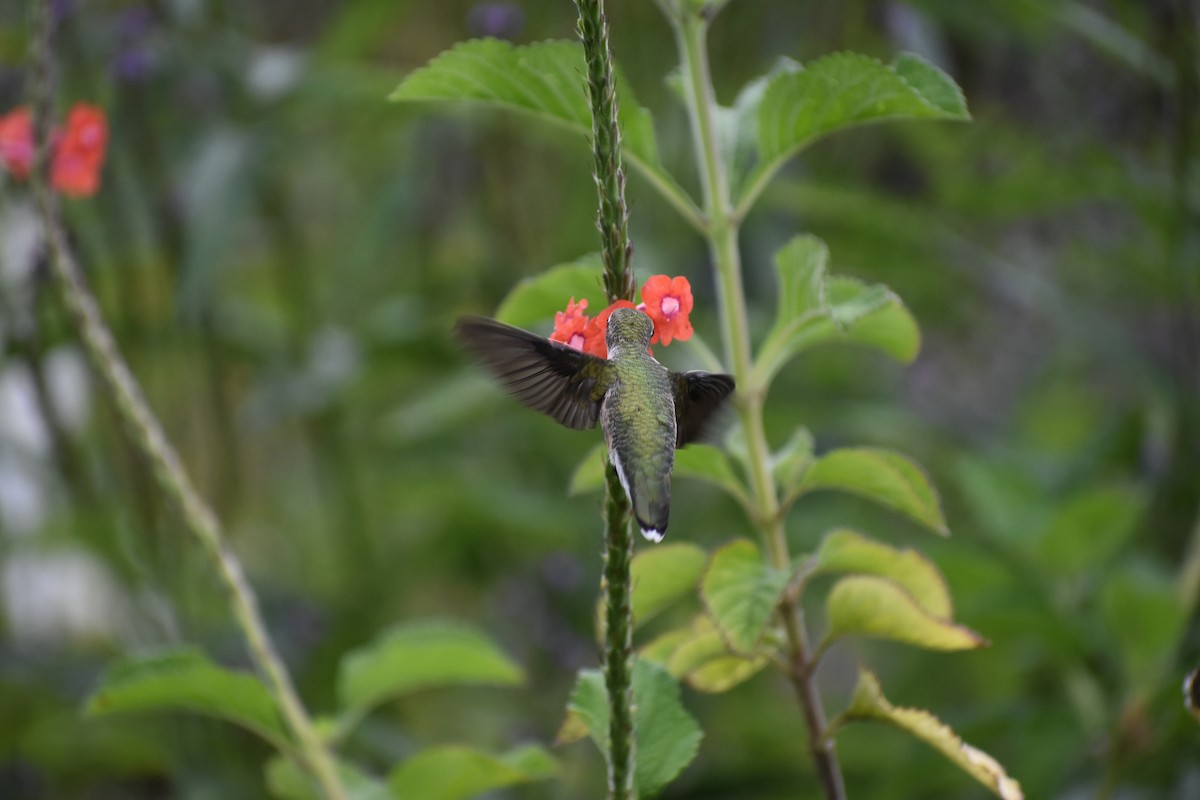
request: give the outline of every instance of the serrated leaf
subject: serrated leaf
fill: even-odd
[[[396,767],[388,778],[392,795],[400,800],[463,800],[500,788],[549,779],[557,774],[557,762],[543,747],[530,745],[520,747],[498,756],[464,746],[439,746],[420,751]]]
[[[1044,566],[1056,575],[1078,575],[1099,566],[1111,558],[1136,530],[1136,523],[1145,510],[1146,493],[1135,486],[1119,485],[1092,487],[1072,497],[1060,505],[1042,535],[1039,544],[1039,555]]]
[[[878,680],[870,671],[860,668],[858,684],[850,706],[843,716],[846,720],[877,721],[890,724],[924,741],[1004,800],[1023,800],[1024,795],[1018,782],[1008,776],[1003,767],[987,754],[967,744],[951,729],[927,710],[895,707],[883,696]]]
[[[720,487],[747,508],[750,504],[749,497],[741,480],[735,472],[729,458],[723,450],[714,446],[694,443],[684,448],[676,451],[673,471],[676,476],[693,478],[707,482]]]
[[[768,663],[770,657],[765,653],[749,657],[731,653],[720,633],[707,615],[698,615],[688,627],[666,633],[654,640],[641,651],[642,657],[664,665],[673,676],[686,682],[697,690],[709,693],[724,692],[752,677]]]
[[[650,797],[682,771],[695,757],[703,734],[695,720],[682,705],[679,684],[663,667],[645,660],[636,660],[633,671],[633,685],[637,755],[635,779],[638,797]],[[568,720],[562,728],[578,730],[580,724],[586,727],[588,734],[607,757],[608,750],[609,707],[602,673],[598,670],[582,670],[571,694],[568,706]]]
[[[451,685],[516,685],[523,680],[522,669],[481,632],[458,622],[424,621],[399,625],[386,632],[369,645],[351,652],[343,658],[338,677],[339,698],[345,713],[354,716],[360,715],[379,703],[419,689]]]
[[[918,552],[909,548],[898,549],[846,529],[837,529],[826,536],[813,559],[812,574],[834,572],[866,574],[890,579],[908,591],[921,608],[935,617],[951,619],[953,614],[951,598],[943,576],[935,565]]]
[[[933,650],[952,651],[978,648],[987,644],[985,639],[973,631],[943,618],[931,615],[919,605],[913,596],[894,581],[872,576],[849,576],[838,581],[830,592],[826,606],[827,622],[826,645],[840,637],[856,635],[887,639]]]
[[[573,472],[568,487],[568,495],[574,496],[588,492],[603,489],[605,482],[605,473],[607,462],[606,446],[603,441],[588,450]]]
[[[785,57],[778,60],[769,72],[747,83],[739,92],[732,107],[717,107],[715,116],[718,141],[730,178],[730,184],[736,186],[751,167],[757,148],[758,111],[770,81],[780,74],[796,72],[803,68],[798,62]],[[682,75],[677,73],[677,82],[681,101],[686,102],[687,92]]]
[[[821,489],[836,490],[852,493],[900,512],[942,535],[949,535],[936,492],[923,471],[915,462],[895,452],[871,448],[846,448],[831,451],[820,457],[806,472],[796,490],[797,495]]]
[[[198,650],[187,649],[161,653],[153,656],[129,659],[116,663],[105,672],[98,687],[87,700],[85,711],[89,714],[159,711],[185,711],[226,720],[255,732],[280,747],[285,747],[290,738],[281,720],[274,700],[264,684],[253,674],[232,671],[217,665]]]
[[[277,755],[269,761],[265,768],[265,780],[269,793],[279,800],[325,800],[310,776],[292,760]],[[351,765],[339,761],[335,766],[347,794],[347,800],[390,800],[391,794],[383,783],[367,775]]]
[[[790,577],[788,570],[775,569],[765,563],[757,546],[748,540],[741,539],[724,546],[715,552],[701,584],[702,597],[717,628],[734,651],[745,654],[753,653],[768,625]]]
[[[584,136],[591,136],[592,122],[584,80],[586,73],[582,45],[576,42],[551,41],[519,46],[493,39],[476,39],[459,44],[438,56],[427,65],[411,73],[390,95],[391,101],[465,101],[526,113],[544,121],[570,129]],[[622,134],[623,155],[630,165],[650,177],[653,183],[668,184],[681,194],[673,179],[661,167],[651,114],[636,103],[633,91],[617,70],[617,91],[620,99],[618,119]]]
[[[951,79],[935,67],[912,55],[903,55],[890,66],[868,56],[850,53],[837,53],[813,61],[800,71],[782,73],[771,80],[761,101],[758,114],[759,164],[743,183],[737,208],[745,210],[786,160],[819,138],[834,131],[857,125],[895,119],[925,119],[964,120],[970,118],[961,92]]]
[[[587,300],[590,314],[598,313],[606,306],[604,291],[600,281],[603,269],[599,256],[592,254],[571,263],[556,266],[536,275],[524,278],[517,283],[501,303],[496,312],[496,318],[508,324],[527,329],[545,325],[552,321],[556,312],[563,311],[572,296],[577,301]]]

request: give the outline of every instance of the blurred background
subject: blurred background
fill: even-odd
[[[245,561],[272,630],[312,709],[331,710],[338,657],[395,622],[431,616],[463,618],[486,630],[529,671],[525,688],[429,691],[376,712],[349,744],[352,757],[380,771],[420,746],[457,740],[492,748],[553,739],[576,668],[597,663],[591,618],[600,580],[599,497],[567,497],[568,476],[597,437],[564,430],[492,390],[448,340],[458,313],[490,313],[517,280],[597,249],[589,155],[583,141],[511,116],[384,102],[400,78],[456,42],[485,34],[523,43],[574,36],[574,5],[565,1],[63,1],[63,102],[94,101],[108,111],[112,141],[99,195],[65,203],[68,226],[125,354]],[[923,352],[908,368],[851,348],[817,351],[787,367],[767,404],[773,445],[807,424],[821,449],[852,443],[896,448],[922,461],[941,490],[953,537],[944,541],[851,498],[807,497],[788,522],[794,552],[809,550],[829,527],[845,523],[928,553],[947,575],[959,619],[992,640],[988,650],[946,655],[869,642],[835,650],[821,676],[831,712],[844,704],[855,660],[873,666],[895,704],[927,707],[1005,765],[1032,797],[1200,798],[1200,727],[1182,710],[1179,683],[1200,657],[1200,225],[1198,12],[1192,0],[734,0],[711,32],[713,71],[721,102],[783,55],[803,61],[846,48],[883,58],[914,50],[939,64],[962,85],[976,119],[971,125],[903,124],[859,129],[815,145],[769,189],[745,227],[744,258],[754,326],[765,332],[775,307],[771,253],[795,233],[808,230],[830,243],[834,270],[892,286],[923,326]],[[269,748],[239,729],[189,716],[80,719],[79,706],[113,658],[171,644],[195,642],[227,666],[249,666],[216,581],[94,384],[39,257],[37,225],[25,186],[0,184],[0,796],[13,799],[265,797],[261,768]],[[799,710],[781,676],[767,671],[725,696],[684,695],[707,733],[698,759],[662,796],[754,800],[816,796]],[[684,113],[664,79],[674,67],[673,42],[653,3],[610,0],[613,48],[642,105],[654,110],[665,163],[698,196]],[[847,730],[839,742],[851,796],[858,798],[984,797],[986,793],[929,749],[893,730],[862,727]],[[697,332],[719,342],[705,245],[635,175],[629,188],[638,274],[686,274],[695,286]],[[710,548],[750,531],[734,502],[680,480],[671,534]],[[0,3],[0,112],[26,102],[26,3]],[[563,779],[496,797],[599,797],[603,766],[590,744],[562,747]]]

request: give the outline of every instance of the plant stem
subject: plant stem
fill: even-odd
[[[346,800],[347,795],[336,772],[331,755],[322,743],[262,620],[255,595],[235,554],[226,545],[218,518],[197,491],[120,352],[68,243],[59,215],[57,197],[48,185],[49,121],[54,95],[54,19],[51,0],[40,0],[33,9],[34,125],[37,150],[31,181],[41,220],[50,262],[59,282],[64,300],[90,358],[130,435],[151,465],[162,491],[177,505],[186,524],[213,563],[226,590],[235,617],[246,638],[249,651],[271,691],[313,777],[329,800]]]
[[[780,569],[791,569],[783,517],[770,466],[770,453],[763,426],[764,387],[755,384],[738,244],[739,220],[732,205],[726,170],[717,142],[715,115],[716,108],[705,41],[709,19],[698,13],[687,13],[680,19],[673,19],[680,54],[685,62],[688,110],[703,184],[705,213],[709,221],[710,250],[714,263],[720,300],[720,315],[727,356],[739,387],[737,405],[747,445],[747,464],[759,521],[772,565]],[[781,603],[779,611],[789,642],[789,676],[800,700],[809,737],[809,748],[825,796],[831,800],[845,798],[844,784],[833,743],[827,740],[823,706],[814,681],[814,667],[801,607],[790,594]]]
[[[628,500],[611,460],[606,468],[604,579],[605,631],[604,671],[610,716],[608,739],[608,797],[612,800],[635,800],[636,758],[632,680],[633,655],[632,638],[631,566],[634,542]],[[634,299],[634,277],[631,264],[632,248],[628,234],[628,212],[624,195],[625,177],[622,167],[621,144],[616,93],[603,0],[575,0],[579,11],[579,32],[584,46],[591,114],[595,180],[599,197],[598,228],[601,235],[605,285],[608,302]]]

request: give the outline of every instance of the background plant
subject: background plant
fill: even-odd
[[[294,14],[263,6],[78,5],[65,20],[64,96],[97,100],[113,120],[113,159],[98,201],[64,209],[117,337],[205,492],[224,515],[302,694],[319,710],[335,708],[337,660],[398,620],[434,613],[470,617],[527,667],[529,689],[417,693],[368,717],[349,745],[371,765],[420,746],[467,740],[496,752],[557,727],[574,668],[592,662],[596,540],[562,521],[594,518],[595,498],[559,494],[589,444],[479,390],[444,336],[458,312],[487,309],[523,275],[595,247],[588,155],[580,140],[501,115],[437,116],[379,102],[407,74],[453,42],[489,31],[527,42],[574,37],[570,4],[531,1],[482,14],[476,4],[364,2]],[[897,701],[930,708],[1011,770],[1032,798],[1110,787],[1185,798],[1193,792],[1194,723],[1179,710],[1179,679],[1198,661],[1184,563],[1198,507],[1191,239],[1194,109],[1185,3],[805,3],[765,1],[729,5],[709,37],[721,103],[782,54],[806,63],[844,49],[888,59],[905,49],[933,58],[964,87],[974,124],[885,126],[825,139],[773,183],[742,227],[750,318],[768,325],[775,307],[772,254],[802,228],[828,243],[837,273],[890,285],[922,323],[922,353],[908,369],[867,351],[812,350],[778,375],[765,410],[769,441],[785,441],[800,418],[817,434],[817,452],[864,441],[914,456],[940,487],[952,539],[900,534],[888,543],[918,545],[947,577],[958,617],[989,637],[992,647],[954,656],[864,641],[851,645]],[[3,794],[21,797],[200,791],[260,795],[265,746],[194,718],[77,719],[77,709],[114,653],[186,634],[225,665],[239,665],[239,648],[205,567],[147,487],[147,472],[123,444],[103,402],[73,384],[78,359],[52,297],[36,283],[13,284],[10,251],[29,224],[17,190],[4,186],[5,296],[36,309],[39,337],[18,342],[4,317],[4,525]],[[705,732],[700,758],[666,792],[675,796],[791,797],[811,780],[795,756],[803,735],[787,688],[764,671],[725,698],[683,693]],[[931,750],[881,727],[851,726],[839,739],[839,758],[857,798],[980,792]],[[610,10],[621,63],[640,103],[655,110],[663,159],[692,191],[684,117],[662,76],[674,61],[659,12],[647,3],[615,3]],[[711,297],[703,244],[635,173],[631,185],[639,264],[696,277],[697,297]],[[789,535],[811,543],[837,524],[888,533],[903,519],[827,491],[809,496]],[[746,526],[738,505],[681,479],[675,522],[709,550]],[[603,782],[596,757],[578,745],[561,750],[563,781],[521,790],[530,797],[578,796]],[[24,10],[0,9],[3,107],[20,103]],[[64,437],[35,437],[39,412],[24,412],[32,364],[49,378]],[[693,320],[715,346],[715,307],[704,303]],[[88,604],[70,606],[61,586],[87,587]],[[32,506],[11,499],[15,481],[43,499]]]

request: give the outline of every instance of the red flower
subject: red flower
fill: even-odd
[[[577,350],[583,350],[585,345],[585,329],[588,324],[588,319],[582,312],[588,307],[588,302],[585,298],[578,302],[572,297],[569,302],[565,312],[556,312],[554,331],[549,338],[553,341],[561,342]]]
[[[74,106],[68,114],[65,133],[56,144],[51,169],[51,184],[64,194],[73,197],[85,197],[94,194],[99,187],[99,174],[105,158],[108,135],[108,129],[103,110],[81,102]]]
[[[21,180],[27,178],[31,168],[34,155],[34,147],[31,112],[23,107],[14,110],[8,114],[0,117],[0,159],[16,179]]]
[[[661,341],[665,345],[669,345],[673,339],[688,340],[694,331],[688,318],[694,302],[689,281],[683,275],[672,279],[665,275],[656,275],[649,278],[642,288],[643,310],[654,320],[654,334],[651,340],[652,344]]]
[[[603,358],[608,358],[606,338],[608,319],[617,308],[636,308],[632,302],[624,300],[618,300],[599,313],[586,327],[585,336],[584,352]]]

